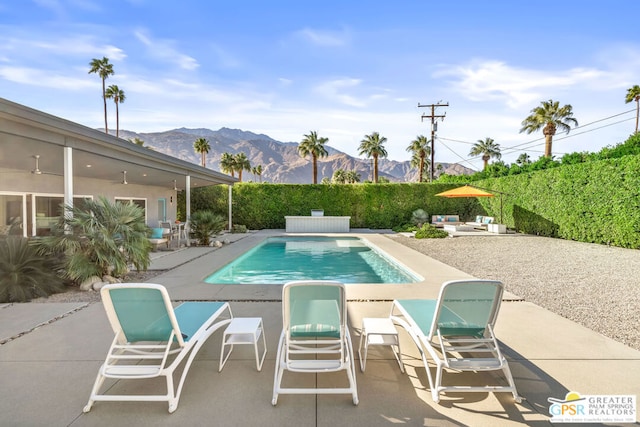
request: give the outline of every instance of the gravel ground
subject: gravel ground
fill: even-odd
[[[36,303],[65,303],[69,302],[73,303],[78,302],[101,302],[100,292],[96,291],[82,291],[75,287],[74,287],[64,292],[48,296],[50,297],[33,299],[31,302]],[[152,270],[154,271],[138,272],[133,272],[127,275],[123,280],[123,282],[133,283],[142,282],[146,282],[156,276],[165,272],[165,270]]]
[[[394,240],[453,267],[479,278],[500,280],[504,283],[507,291],[640,351],[640,251],[572,241],[525,235],[499,236],[464,236],[440,239],[417,239],[399,235],[392,235]]]

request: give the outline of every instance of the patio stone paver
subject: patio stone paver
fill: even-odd
[[[101,304],[95,303],[0,346],[0,412],[6,425],[53,426],[155,425],[278,426],[432,426],[496,426],[549,425],[548,397],[561,398],[570,390],[584,394],[640,394],[640,353],[535,305],[515,298],[503,303],[496,328],[512,370],[519,393],[527,399],[518,405],[508,393],[453,393],[444,395],[438,405],[431,400],[425,371],[416,349],[405,332],[399,331],[407,373],[402,375],[388,348],[372,347],[369,352],[366,373],[356,372],[361,404],[354,406],[348,395],[282,395],[275,408],[270,404],[277,343],[281,328],[280,286],[212,285],[203,282],[204,277],[265,237],[266,232],[250,234],[233,244],[203,255],[154,278],[154,282],[165,284],[174,299],[228,300],[236,317],[263,317],[268,351],[261,373],[255,370],[255,356],[250,345],[235,348],[223,372],[217,373],[222,333],[216,333],[203,347],[191,368],[177,412],[169,415],[166,403],[97,402],[87,415],[82,412],[97,372],[113,336]],[[358,344],[362,317],[386,317],[393,298],[430,298],[436,295],[442,281],[467,275],[385,238],[373,234],[365,236],[424,277],[419,284],[354,286],[348,289],[348,311],[354,346]],[[55,304],[31,304],[21,312],[1,319],[0,327],[39,324],[34,316],[48,305],[53,316],[67,308]],[[158,383],[151,382],[134,385],[120,383],[116,385],[140,392],[155,390]],[[317,381],[328,383],[342,380],[342,375],[317,375]],[[479,380],[488,374],[464,374],[465,379]],[[452,374],[449,381],[457,381],[456,374]],[[0,309],[0,313],[9,310],[14,306]],[[316,381],[311,374],[305,381]]]
[[[14,304],[7,304],[0,307],[0,343],[15,337],[22,333],[30,331],[40,325],[78,309],[86,305],[86,303],[64,303],[46,304],[16,303]]]

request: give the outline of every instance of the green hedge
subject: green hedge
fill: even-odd
[[[621,158],[572,165],[526,174],[478,181],[476,185],[508,193],[503,196],[503,222],[509,227],[525,233],[631,248],[640,248],[640,156],[626,156]],[[495,216],[499,215],[499,196],[493,199],[480,201],[486,211]]]
[[[640,156],[630,155],[620,158],[563,166],[551,169],[477,181],[473,185],[505,194],[491,198],[468,198],[450,199],[434,196],[440,192],[457,187],[460,183],[410,183],[342,185],[276,184],[240,183],[233,186],[233,222],[254,229],[285,228],[285,215],[309,215],[311,209],[323,209],[326,215],[351,216],[351,228],[388,229],[409,223],[413,211],[420,208],[430,214],[458,214],[464,222],[478,215],[491,215],[510,228],[524,233],[632,248],[640,248]],[[193,210],[211,210],[226,216],[228,211],[228,187],[214,186],[194,190],[191,197]],[[184,212],[184,198],[180,197],[181,211]]]
[[[310,215],[310,209],[323,209],[325,214],[331,216],[351,216],[350,224],[352,228],[385,229],[408,223],[414,210],[423,208],[429,215],[438,214],[457,214],[464,218],[470,218],[483,210],[476,199],[450,199],[434,196],[438,193],[456,187],[456,184],[428,184],[424,183],[336,185],[238,183],[233,186],[233,223],[246,225],[251,229],[277,229],[285,227],[285,215]],[[192,211],[203,210],[212,210],[226,216],[228,191],[227,186],[215,186],[194,190],[191,197]]]

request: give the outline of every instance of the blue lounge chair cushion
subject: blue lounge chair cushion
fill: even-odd
[[[444,305],[441,309],[440,316],[438,320],[438,329],[441,335],[446,336],[468,336],[479,337],[484,334],[486,326],[484,325],[470,324]],[[417,300],[398,300],[398,301],[419,327],[425,336],[429,336],[437,304],[437,300]]]
[[[294,302],[291,313],[291,324],[290,328],[292,337],[315,337],[340,338],[340,316],[338,304],[335,300],[303,300]]]
[[[154,239],[161,239],[163,236],[163,228],[154,228],[152,229],[151,238]]]
[[[206,321],[208,319],[226,303],[223,302],[184,302],[174,309],[174,310],[184,341],[188,341]]]

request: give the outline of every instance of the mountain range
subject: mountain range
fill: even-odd
[[[153,133],[138,133],[120,129],[119,137],[131,140],[138,138],[144,142],[144,146],[186,161],[201,164],[201,154],[195,152],[193,145],[195,140],[201,137],[208,140],[211,148],[206,157],[206,167],[215,170],[220,171],[219,161],[223,153],[237,154],[244,151],[252,167],[262,165],[262,177],[255,177],[249,172],[243,172],[243,181],[258,181],[276,183],[312,183],[312,165],[310,157],[302,158],[298,152],[298,142],[280,142],[266,135],[235,129],[223,128],[216,131],[204,128],[192,129],[182,128]],[[372,159],[357,159],[328,145],[324,145],[329,155],[318,159],[318,183],[324,178],[331,179],[335,170],[357,171],[363,181],[372,179]],[[384,177],[393,182],[417,182],[417,169],[410,166],[409,160],[402,162],[379,158],[378,167],[379,177]],[[441,163],[443,172],[453,175],[470,174],[475,171],[457,164]]]

